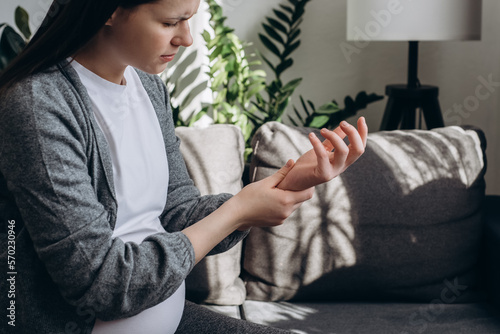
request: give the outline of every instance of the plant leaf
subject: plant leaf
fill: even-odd
[[[209,32],[206,30],[204,30],[202,34],[202,36],[205,42],[208,43],[211,41],[211,37]]]
[[[19,6],[15,9],[15,21],[16,25],[21,32],[24,36],[26,40],[29,40],[31,36],[31,31],[29,25],[29,15],[26,10]]]
[[[263,26],[266,32],[270,37],[274,39],[278,42],[282,44],[286,44],[285,43],[283,39],[280,34],[275,31],[272,27],[266,24],[263,24]]]
[[[313,112],[313,113],[316,112],[316,108],[313,102],[309,100],[307,101]]]
[[[279,6],[290,13],[291,15],[292,13],[293,15],[294,11],[291,7],[280,4]]]
[[[272,71],[276,73],[276,70],[274,66],[266,57],[262,56],[261,56],[264,61],[272,70]]]
[[[308,126],[314,128],[323,128],[327,124],[329,120],[329,116],[325,115],[321,115],[313,118],[313,119]]]
[[[280,11],[275,9],[273,9],[273,11],[278,18],[287,23],[290,24],[291,22],[290,18],[287,15]]]
[[[265,89],[265,84],[261,83],[263,84],[257,84],[253,86],[255,87],[250,88],[246,93],[247,98],[249,99],[264,89]]]
[[[291,27],[291,31],[295,31],[303,22],[303,19],[301,18],[299,19],[295,22],[293,23]]]
[[[300,39],[299,41],[298,41],[285,49],[282,55],[283,59],[285,59],[299,47],[301,43]]]
[[[180,117],[180,108],[175,106],[171,105],[172,113],[173,120],[176,127],[179,126],[185,126],[185,124]]]
[[[227,79],[227,73],[225,72],[221,72],[215,77],[212,83],[212,89],[217,90]]]
[[[271,121],[276,121],[281,122],[281,117],[288,106],[291,99],[292,98],[288,97],[282,101],[278,106],[276,115],[273,116],[275,116],[273,120],[272,118]]]
[[[218,59],[211,67],[208,73],[210,77],[213,77],[215,74],[216,73],[222,69],[225,68],[226,64],[226,62],[222,60]]]
[[[206,113],[205,111],[201,111],[199,112],[194,114],[190,116],[190,120],[188,126],[192,127],[194,123],[201,119],[202,117],[206,115]]]
[[[296,29],[292,31],[291,31],[288,38],[287,44],[292,44],[295,40],[300,34],[301,33],[301,29]]]
[[[319,107],[316,111],[317,114],[331,114],[337,112],[341,110],[338,105],[337,105],[333,103],[328,103]]]
[[[280,80],[278,79],[270,83],[266,88],[269,94],[274,95],[281,90],[282,86],[282,84]]]
[[[296,107],[295,106],[293,107],[295,114],[299,120],[303,125],[304,121],[304,120],[302,116]]]
[[[263,70],[255,70],[253,71],[252,72],[252,76],[255,79],[259,78],[263,80],[265,80],[265,79],[267,75],[265,71]]]
[[[280,63],[276,69],[276,74],[279,78],[280,77],[282,73],[293,65],[293,59],[290,58],[284,61],[285,62]]]
[[[286,84],[281,90],[283,91],[281,92],[292,92],[299,86],[302,81],[302,78],[297,78],[299,79],[295,79]]]
[[[278,48],[274,45],[268,37],[262,34],[259,34],[259,36],[264,45],[274,54],[278,57],[281,58],[281,53]]]
[[[309,112],[309,111],[302,95],[301,94],[300,99],[301,103],[303,108],[309,118],[309,116],[313,113]]]
[[[278,21],[272,18],[267,17],[268,22],[275,28],[284,33],[285,34],[289,33],[288,32],[287,28],[282,24]]]
[[[223,46],[221,45],[220,45],[216,47],[209,56],[209,60],[212,61],[216,59],[221,54],[223,50]]]
[[[13,60],[23,49],[25,47],[26,43],[22,37],[11,27],[7,25],[4,29],[0,42],[1,53],[7,58],[9,62]]]

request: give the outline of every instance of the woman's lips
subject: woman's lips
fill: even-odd
[[[172,61],[174,59],[175,55],[176,54],[172,54],[170,55],[161,55],[160,57],[163,61],[168,62]]]

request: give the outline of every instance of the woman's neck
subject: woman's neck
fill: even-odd
[[[104,44],[105,43],[100,43],[100,39],[96,36],[91,42],[76,53],[73,57],[77,62],[86,68],[104,79],[114,83],[122,85],[125,84],[124,73],[127,66],[119,63]]]

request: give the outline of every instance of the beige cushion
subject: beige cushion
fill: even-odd
[[[230,125],[213,125],[205,129],[178,127],[175,134],[181,139],[181,151],[184,157],[190,175],[202,195],[210,194],[229,193],[234,194],[242,190],[241,177],[244,168],[243,155],[245,146],[243,137],[238,127]],[[208,257],[197,264],[186,280],[187,298],[197,302],[221,305],[241,305],[245,299],[246,292],[243,282],[239,277],[241,262],[241,243],[224,253]]]
[[[449,285],[468,286],[465,290],[457,290],[458,301],[472,297],[476,282],[475,267],[478,260],[481,229],[479,208],[484,195],[485,187],[483,178],[485,169],[482,133],[457,127],[448,127],[429,131],[415,130],[371,133],[365,154],[341,176],[317,188],[313,199],[305,203],[281,227],[252,229],[246,241],[244,263],[247,298],[255,300],[326,299],[393,299],[430,301],[441,296],[443,291],[451,298]],[[311,147],[307,137],[308,130],[284,126],[279,123],[268,123],[260,129],[253,142],[255,150],[251,173],[256,181],[272,174],[290,158],[296,159]]]

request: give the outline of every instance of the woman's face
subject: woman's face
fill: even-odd
[[[118,8],[106,25],[105,33],[111,55],[118,64],[125,66],[132,66],[152,74],[162,73],[178,51],[180,46],[190,46],[193,41],[190,31],[188,20],[197,12],[201,0],[160,0],[152,3],[140,5],[132,9]]]

